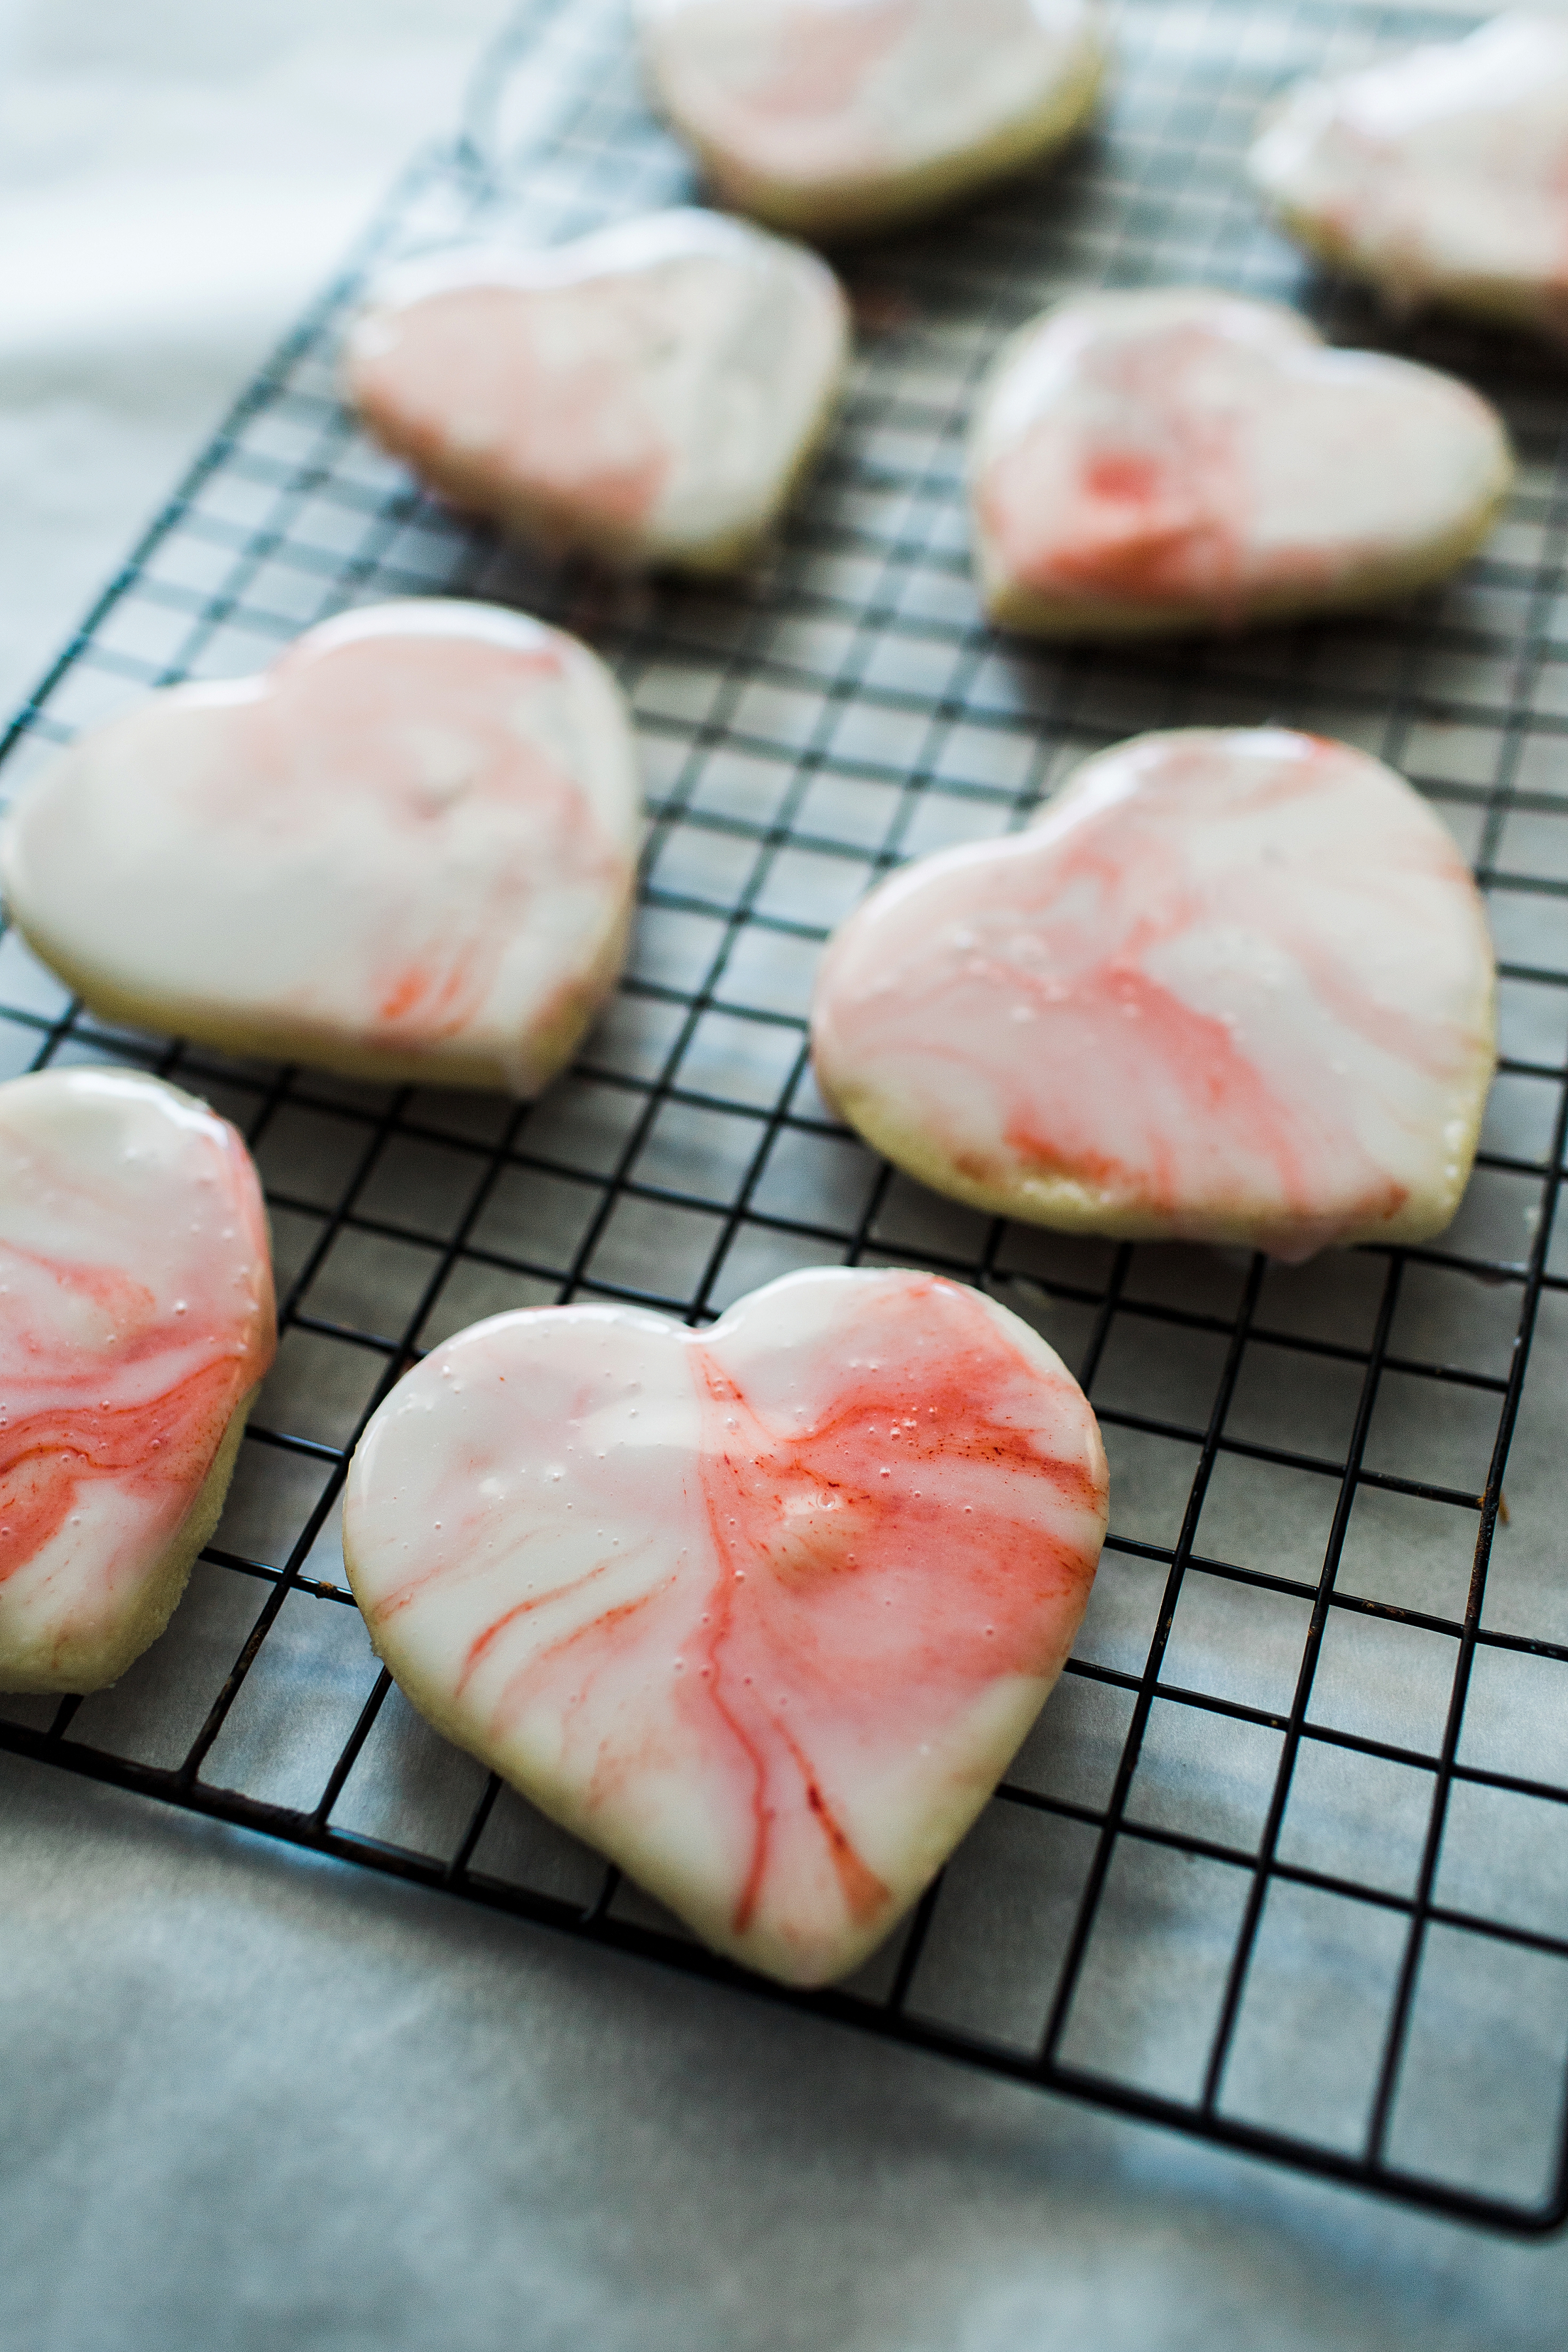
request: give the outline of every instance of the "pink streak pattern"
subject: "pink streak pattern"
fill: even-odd
[[[858,5],[798,5],[762,12],[763,30],[744,68],[731,79],[720,65],[705,91],[710,132],[746,152],[752,167],[795,180],[875,170],[893,160],[891,126],[880,124],[867,104],[866,85],[873,71],[919,34],[921,11],[917,0],[858,0]],[[1016,15],[1016,8],[1003,0],[1005,14]]]
[[[255,1171],[237,1133],[188,1097],[133,1073],[78,1069],[17,1079],[0,1088],[0,1686],[83,1687],[68,1678],[74,1665],[113,1644],[116,1622],[137,1615],[148,1575],[196,1500],[235,1411],[268,1368],[274,1349],[272,1286],[265,1217]]]
[[[1288,573],[1301,558],[1288,549],[1261,562],[1247,546],[1253,487],[1246,470],[1241,422],[1232,406],[1208,404],[1201,379],[1214,372],[1214,340],[1198,324],[1184,324],[1142,341],[1086,352],[1079,381],[1104,414],[1065,449],[1061,418],[1049,411],[981,478],[980,515],[1004,565],[1030,588],[1156,600],[1191,596],[1237,600],[1261,580]]]
[[[717,569],[742,561],[770,525],[831,414],[847,353],[847,306],[834,276],[817,258],[745,225],[693,209],[675,209],[541,252],[466,247],[394,274],[376,291],[349,336],[343,370],[348,392],[376,438],[446,496],[553,549],[578,548],[620,566],[658,562]]]
[[[809,235],[871,226],[882,205],[904,211],[928,174],[939,202],[1058,144],[1083,118],[1099,81],[1103,51],[1095,12],[1081,0],[970,0],[961,12],[948,0],[644,0],[641,28],[654,86],[677,129],[694,144],[723,199]]]
[[[1237,625],[1256,609],[1297,611],[1389,593],[1455,568],[1485,530],[1511,475],[1507,441],[1497,417],[1468,388],[1434,372],[1372,354],[1324,351],[1305,321],[1268,306],[1197,291],[1081,298],[1061,305],[1005,348],[977,409],[971,468],[980,566],[989,605],[999,619],[1064,634],[1134,626]]]
[[[1278,730],[1182,731],[1137,739],[1088,762],[1026,834],[939,854],[884,884],[839,929],[821,966],[812,1021],[816,1069],[824,1091],[868,1140],[924,1181],[977,1206],[1074,1230],[1246,1243],[1296,1259],[1336,1240],[1427,1236],[1451,1219],[1468,1175],[1493,1060],[1493,963],[1479,898],[1448,835],[1404,782],[1360,751]]]
[[[501,1078],[530,1093],[563,1060],[616,973],[628,918],[637,814],[631,742],[616,690],[584,647],[521,616],[475,605],[413,602],[350,614],[304,635],[260,678],[164,692],[72,747],[25,800],[0,843],[7,898],[34,946],[89,995],[184,1034],[393,1074]]]
[[[921,1891],[984,1801],[1058,1675],[1086,1602],[1104,1528],[1107,1474],[1093,1416],[1065,1368],[1026,1326],[976,1294],[924,1274],[828,1271],[792,1276],[745,1300],[700,1335],[632,1309],[584,1307],[503,1316],[458,1337],[410,1374],[371,1424],[350,1472],[344,1556],[375,1644],[415,1704],[567,1826],[601,1847],[720,1949],[793,1982],[818,1982],[855,1966]]]

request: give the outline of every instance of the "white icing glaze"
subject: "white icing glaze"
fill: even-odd
[[[1216,625],[1387,597],[1453,569],[1482,537],[1512,478],[1508,438],[1494,410],[1457,380],[1398,359],[1325,349],[1307,322],[1282,310],[1220,294],[1189,290],[1088,296],[1062,303],[1005,346],[982,394],[973,430],[969,467],[979,564],[987,604],[998,620],[1047,635],[1111,635]]]
[[[254,1168],[237,1131],[187,1096],[140,1074],[75,1068],[20,1077],[0,1088],[0,1688],[84,1689],[113,1678],[162,1627],[167,1606],[146,1623],[147,1585],[196,1503],[234,1413],[268,1369],[275,1343],[267,1225]]]
[[[1082,1615],[1105,1528],[1106,1467],[1094,1415],[1058,1359],[1025,1324],[977,1293],[919,1273],[818,1270],[788,1276],[743,1300],[702,1333],[626,1307],[581,1306],[500,1316],[448,1340],[404,1381],[373,1419],[351,1465],[344,1506],[344,1559],[376,1648],[416,1706],[565,1825],[612,1856],[717,1948],[792,1982],[819,1982],[856,1966],[926,1884],[984,1802],[1058,1676]]]
[[[1275,110],[1250,152],[1251,176],[1290,228],[1322,253],[1377,282],[1402,303],[1437,298],[1487,315],[1563,327],[1568,278],[1568,21],[1521,13],[1500,16],[1458,42],[1428,46],[1361,71],[1300,86]]]
[[[29,943],[91,1001],[111,1013],[235,1048],[317,1060],[349,1071],[537,1089],[566,1059],[618,971],[629,918],[638,817],[634,745],[622,698],[600,663],[574,639],[516,614],[473,604],[413,601],[352,613],[306,634],[258,678],[166,690],[79,741],[40,777],[0,832],[0,880]]]
[[[388,278],[351,331],[344,362],[348,391],[378,438],[446,493],[546,542],[586,549],[615,562],[722,568],[743,560],[773,522],[834,411],[847,354],[847,309],[836,278],[816,257],[744,225],[693,209],[643,218],[551,251],[458,250]]]
[[[839,929],[822,963],[812,1017],[816,1065],[823,1090],[868,1141],[927,1182],[976,1206],[1071,1230],[1247,1244],[1298,1259],[1331,1242],[1425,1239],[1450,1221],[1468,1179],[1494,1059],[1494,965],[1479,898],[1446,829],[1405,781],[1360,750],[1279,730],[1181,730],[1134,739],[1089,761],[1025,834],[944,852],[883,884]]]
[[[660,104],[700,155],[724,200],[807,234],[850,231],[939,205],[1049,151],[1079,127],[1095,100],[1104,64],[1104,37],[1091,0],[971,0],[960,10],[949,0],[641,0],[639,14],[647,68]]]

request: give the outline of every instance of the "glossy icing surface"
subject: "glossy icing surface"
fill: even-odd
[[[1326,254],[1377,281],[1403,303],[1437,297],[1490,314],[1563,327],[1568,310],[1568,21],[1522,13],[1500,16],[1460,41],[1426,47],[1331,80],[1306,83],[1289,95],[1265,125],[1248,161],[1254,181],[1294,230]]]
[[[235,1411],[270,1365],[274,1346],[272,1283],[265,1216],[255,1171],[237,1131],[189,1097],[140,1074],[75,1068],[17,1078],[0,1087],[0,1687],[83,1687],[71,1672],[113,1652],[121,1625],[140,1614],[145,1582],[197,1500]]]
[[[634,749],[622,698],[596,659],[573,639],[517,614],[483,605],[412,601],[348,614],[302,636],[259,678],[166,690],[79,741],[42,775],[0,835],[0,874],[11,908],[36,950],[106,1010],[213,1042],[367,1071],[537,1088],[566,1057],[619,967],[629,911],[638,814]]]
[[[1483,533],[1512,476],[1508,442],[1497,415],[1468,388],[1438,373],[1371,353],[1328,351],[1293,313],[1224,295],[1182,291],[1089,296],[1062,303],[1005,347],[983,393],[971,441],[971,485],[982,582],[996,617],[1063,631],[1238,622],[1257,611],[1304,610],[1370,593],[1393,593],[1454,566]]]
[[[773,521],[832,413],[847,358],[848,311],[836,278],[816,257],[742,224],[692,209],[656,215],[547,252],[457,251],[389,278],[352,331],[344,364],[349,392],[376,436],[440,489],[536,537],[626,562],[714,563],[741,560]]]
[[[643,0],[639,19],[652,84],[677,128],[698,148],[725,198],[778,218],[797,208],[800,226],[813,228],[812,203],[869,197],[868,219],[881,191],[897,207],[902,184],[935,173],[936,193],[963,191],[965,161],[977,161],[979,178],[1045,151],[1078,126],[1096,93],[1104,56],[1097,14],[1086,0],[972,0],[960,11],[947,0]]]
[[[584,1306],[500,1316],[441,1346],[399,1385],[371,1423],[351,1467],[344,1513],[345,1559],[376,1647],[416,1706],[566,1825],[612,1856],[719,1949],[794,1982],[821,1982],[855,1966],[918,1894],[983,1803],[1057,1678],[1082,1614],[1105,1528],[1106,1469],[1095,1419],[1065,1367],[1026,1325],[977,1294],[922,1274],[829,1270],[793,1275],[744,1299],[701,1333],[629,1307]]]
[[[1450,1221],[1468,1178],[1494,1057],[1494,964],[1479,898],[1447,830],[1403,780],[1359,750],[1268,728],[1138,737],[1089,761],[1025,834],[945,852],[910,866],[872,894],[831,941],[820,971],[812,1024],[818,1082],[867,1139],[930,1184],[979,1206],[1073,1230],[1245,1243],[1295,1259],[1335,1241],[1425,1238]]]

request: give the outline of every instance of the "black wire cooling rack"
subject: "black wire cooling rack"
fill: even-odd
[[[11,933],[0,940],[0,1071],[118,1055],[178,1076],[241,1124],[263,1167],[275,1227],[284,1336],[222,1525],[168,1633],[115,1689],[83,1702],[0,1701],[0,1747],[758,1991],[417,1721],[377,1669],[343,1583],[334,1507],[357,1430],[418,1350],[485,1312],[581,1296],[632,1299],[699,1321],[781,1270],[823,1261],[921,1263],[986,1286],[1047,1331],[1093,1396],[1113,1463],[1112,1532],[1078,1654],[1005,1785],[896,1943],[848,1986],[799,2005],[911,2045],[1480,2223],[1539,2231],[1568,2215],[1568,1580],[1563,1576],[1568,1257],[1551,1244],[1568,1107],[1566,385],[1555,353],[1445,328],[1391,331],[1344,289],[1322,285],[1259,221],[1238,167],[1258,110],[1289,77],[1462,24],[1426,10],[1127,2],[1112,119],[1062,170],[1026,178],[963,220],[848,257],[861,352],[842,426],[764,574],[721,589],[612,586],[525,558],[429,503],[358,436],[333,394],[339,323],[367,268],[475,231],[552,241],[687,194],[683,160],[641,106],[614,0],[529,0],[479,76],[462,138],[415,163],[349,271],[251,385],[5,739],[13,787],[62,740],[151,687],[256,668],[300,628],[353,602],[441,592],[516,603],[576,628],[613,658],[638,711],[652,815],[633,970],[577,1068],[538,1105],[354,1086],[107,1031],[68,1003]],[[1207,1251],[1076,1242],[979,1218],[894,1177],[829,1118],[811,1089],[803,1013],[825,931],[893,861],[1015,826],[1082,753],[1145,726],[1273,719],[1355,740],[1406,770],[1456,828],[1487,893],[1501,956],[1504,1053],[1472,1189],[1439,1246],[1336,1254],[1299,1270]],[[1505,409],[1523,462],[1511,515],[1457,586],[1375,619],[1126,655],[1001,643],[981,624],[966,565],[961,439],[973,385],[1002,334],[1066,286],[1197,281],[1299,302],[1342,341],[1394,343],[1467,374]]]

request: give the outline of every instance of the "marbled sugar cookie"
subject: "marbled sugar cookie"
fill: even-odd
[[[345,360],[346,389],[375,437],[448,498],[554,550],[584,550],[616,565],[721,571],[744,563],[777,520],[832,421],[847,355],[847,306],[835,277],[816,257],[742,224],[694,209],[652,215],[547,252],[460,251],[414,266],[385,282],[351,331]]]
[[[1082,128],[1096,105],[1107,61],[1107,43],[1092,0],[639,0],[645,68],[656,101],[695,153],[722,201],[784,230],[826,238],[868,232],[937,210],[1055,151]]]
[[[1136,738],[1087,761],[1026,833],[947,851],[913,865],[876,889],[829,942],[812,1011],[815,1059],[822,1090],[868,1142],[924,1182],[979,1208],[1070,1231],[1242,1244],[1297,1260],[1331,1243],[1425,1240],[1451,1220],[1468,1180],[1494,1062],[1494,964],[1479,898],[1447,830],[1405,782],[1363,751],[1280,730],[1176,731]]]
[[[981,1808],[1055,1684],[1081,1619],[1105,1531],[1107,1472],[1096,1420],[1070,1374],[1026,1325],[978,1293],[921,1273],[834,1270],[797,1273],[750,1296],[701,1332],[628,1307],[583,1306],[503,1314],[447,1341],[400,1383],[372,1421],[350,1466],[342,1530],[348,1572],[376,1649],[416,1707],[562,1823],[614,1859],[718,1950],[792,1983],[817,1984],[856,1967],[919,1895]]]
[[[979,573],[987,611],[999,625],[1053,637],[1105,639],[1224,627],[1384,601],[1445,576],[1474,551],[1489,531],[1513,478],[1510,444],[1499,416],[1476,393],[1448,376],[1399,359],[1325,348],[1307,322],[1282,309],[1208,291],[1094,294],[1064,301],[1006,344],[982,391],[970,441],[970,484]]]
[[[164,1628],[221,1511],[249,1405],[275,1352],[274,1305],[267,1225],[255,1169],[237,1132],[183,1092],[141,1074],[96,1067],[21,1076],[0,1087],[0,1690],[82,1693],[111,1684]]]
[[[1460,41],[1426,46],[1360,71],[1301,85],[1273,110],[1248,157],[1251,177],[1287,230],[1316,255],[1375,284],[1399,309],[1436,301],[1486,319],[1568,331],[1568,19],[1521,14],[1498,16]]]
[[[0,884],[26,940],[87,1002],[104,1014],[239,1051],[300,1059],[373,1078],[500,1086],[531,1096],[565,1063],[617,974],[628,936],[639,814],[634,744],[623,698],[601,664],[575,640],[516,614],[478,604],[412,601],[351,613],[303,635],[261,677],[163,691],[77,742],[37,779],[0,833]]]

